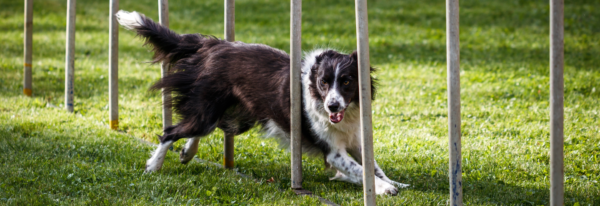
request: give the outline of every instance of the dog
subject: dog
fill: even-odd
[[[116,16],[120,24],[145,39],[146,44],[152,45],[154,54],[153,63],[164,62],[170,65],[169,73],[150,88],[156,90],[161,89],[165,92],[174,92],[173,98],[164,102],[182,117],[178,124],[164,128],[163,135],[159,136],[160,144],[147,161],[146,172],[152,172],[161,169],[168,149],[176,141],[182,138],[189,138],[180,154],[180,162],[186,164],[197,154],[199,138],[209,134],[218,127],[224,131],[226,135],[239,135],[258,125],[262,126],[267,136],[276,137],[285,148],[290,146],[290,56],[283,51],[261,44],[249,44],[241,42],[231,42],[200,34],[188,34],[180,35],[136,12],[119,11]],[[306,54],[302,62],[301,74],[302,94],[301,140],[303,153],[324,155],[325,164],[336,169],[338,173],[330,180],[339,180],[361,185],[363,172],[360,139],[359,91],[357,53],[343,54],[333,50],[316,50]],[[396,182],[388,178],[375,162],[375,194],[385,194],[396,195],[398,191],[397,187],[405,187],[409,185]],[[375,88],[372,84],[371,89],[374,98]]]

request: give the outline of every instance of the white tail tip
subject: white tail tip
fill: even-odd
[[[136,29],[136,28],[144,26],[144,21],[143,23],[142,15],[135,11],[131,12],[121,10],[116,13],[117,20],[121,25],[130,30]]]

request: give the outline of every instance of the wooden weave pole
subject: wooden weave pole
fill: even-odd
[[[234,31],[235,23],[235,0],[225,0],[225,27],[224,25],[225,31],[225,40],[231,42],[235,41],[235,29]],[[234,134],[230,134],[224,133],[224,167],[228,169],[234,168]]]
[[[24,70],[23,89],[23,93],[27,96],[32,96],[32,51],[33,17],[33,0],[25,0],[25,12],[24,19],[25,23],[24,28]]]
[[[371,90],[370,67],[369,47],[368,24],[367,0],[356,0],[355,3],[357,42],[359,78],[360,118],[361,126],[362,148],[363,183],[364,205],[375,205],[375,201],[376,197],[374,181],[374,161],[372,121],[371,102],[372,97]]]
[[[291,23],[290,28],[291,32],[290,41],[291,65],[290,70],[290,84],[291,124],[291,177],[291,187],[294,189],[302,189],[302,156],[301,133],[301,54],[301,24],[302,0],[291,0]]]
[[[69,112],[73,112],[74,108],[74,65],[75,43],[75,31],[76,9],[76,0],[67,0],[67,13],[66,46],[66,52],[65,75],[65,109]]]
[[[115,14],[119,11],[119,0],[110,0],[109,11],[109,124],[111,129],[116,130],[118,129],[118,67],[118,24],[117,19]]]
[[[551,187],[550,192],[550,205],[555,206],[562,206],[564,203],[564,126],[564,79],[563,75],[564,61],[564,0],[550,0],[550,183]]]
[[[449,139],[449,161],[450,205],[463,205],[462,181],[461,140],[461,129],[460,86],[460,58],[459,35],[459,0],[446,0],[446,24],[447,46],[447,73],[448,95],[448,117]]]
[[[172,125],[172,110],[170,106],[167,102],[171,101],[171,94],[163,91],[162,95],[163,107],[162,111],[163,121],[163,129],[164,129]],[[159,16],[159,23],[164,26],[168,28],[169,26],[169,17],[168,0],[158,0]],[[161,66],[161,77],[168,75],[169,67],[170,66],[168,62],[163,62]]]

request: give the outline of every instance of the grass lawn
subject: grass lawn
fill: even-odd
[[[119,95],[120,133],[108,129],[108,1],[78,0],[75,66],[75,113],[71,114],[48,105],[63,106],[66,11],[66,0],[43,0],[34,3],[33,98],[22,96],[23,30],[23,1],[0,1],[0,190],[0,205],[101,204],[204,204],[311,205],[320,204],[317,198],[294,195],[290,188],[289,153],[279,148],[273,139],[266,139],[255,129],[235,138],[236,169],[254,178],[243,178],[230,171],[204,163],[180,164],[176,153],[169,153],[162,170],[152,174],[143,174],[145,162],[153,148],[133,139],[137,137],[153,142],[161,132],[160,94],[146,90],[160,77],[159,66],[148,64],[152,54],[132,32],[120,29]],[[503,1],[462,1],[460,13],[463,173],[464,202],[468,205],[549,205],[549,1],[507,0]],[[371,63],[379,69],[375,75],[380,81],[377,98],[373,103],[375,157],[389,178],[412,185],[397,196],[378,196],[377,202],[384,205],[446,205],[448,198],[448,164],[445,38],[445,2],[438,0],[419,0],[396,1],[374,0],[369,2]],[[565,3],[565,205],[600,205],[600,0],[574,0]],[[329,1],[305,0],[303,11],[303,50],[330,47],[348,51],[355,50],[354,4],[350,1],[333,0]],[[289,51],[289,2],[276,0],[237,0],[236,5],[236,40],[264,44]],[[179,33],[203,33],[223,37],[223,1],[179,0],[170,3],[170,26]],[[304,188],[341,205],[362,205],[362,187],[347,183],[328,181],[335,172],[324,169],[322,158],[303,157]],[[201,140],[198,158],[214,162],[222,162],[222,132],[217,131]],[[158,18],[156,0],[121,1],[121,9],[139,11],[154,19]],[[175,144],[175,150],[180,149],[184,141]]]

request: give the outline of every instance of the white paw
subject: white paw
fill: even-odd
[[[375,191],[377,195],[388,194],[394,196],[398,194],[398,189],[393,185],[378,178],[376,178],[375,183]]]
[[[160,170],[162,166],[167,153],[169,148],[173,145],[171,141],[163,143],[159,144],[157,148],[153,153],[151,158],[147,160],[145,173],[146,172],[152,172]]]
[[[399,188],[406,188],[410,186],[411,185],[397,182],[390,180],[388,182],[393,185],[397,186]]]
[[[163,161],[153,158],[151,158],[147,160],[145,172],[148,173],[154,172],[160,170],[162,166]]]
[[[339,171],[338,170],[335,176],[330,178],[330,180],[345,181],[349,179],[348,177]]]
[[[337,171],[336,175],[334,177],[330,178],[330,180],[334,180],[347,182],[357,184],[362,184],[362,182],[355,179],[347,176],[341,172],[339,171]]]

